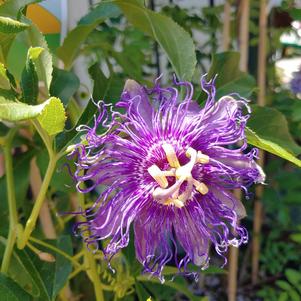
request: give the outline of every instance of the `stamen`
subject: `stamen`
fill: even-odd
[[[200,151],[198,151],[197,156],[197,162],[203,164],[205,164],[209,162],[210,158],[208,155],[202,154],[202,152]]]
[[[208,193],[209,191],[209,190],[206,184],[205,184],[194,179],[193,180],[193,184],[198,192],[199,192],[204,195]]]
[[[197,153],[194,149],[189,147],[187,151],[186,152],[186,156],[190,158],[190,161],[186,164],[180,167],[176,170],[176,177],[179,178],[185,177],[185,179],[188,179],[192,177],[191,172],[197,160]]]
[[[149,173],[159,185],[159,186],[163,188],[167,188],[168,186],[168,182],[165,176],[164,171],[163,173],[157,165],[153,165],[147,169]]]
[[[176,168],[180,167],[180,165],[175,151],[172,145],[166,143],[162,145],[162,147],[166,155],[166,157],[170,166]]]

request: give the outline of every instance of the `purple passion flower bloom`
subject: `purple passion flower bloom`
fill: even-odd
[[[174,82],[174,87],[162,88],[157,80],[153,88],[148,89],[131,80],[127,81],[119,102],[115,105],[120,111],[113,111],[114,107],[103,102],[98,103],[99,112],[93,127],[81,126],[79,130],[87,132],[85,142],[76,146],[72,154],[77,157],[75,177],[79,192],[87,193],[96,188],[101,192],[93,208],[82,212],[88,221],[77,225],[80,232],[88,231],[90,236],[83,235],[87,244],[96,244],[103,239],[108,241],[101,249],[108,260],[117,252],[128,245],[130,228],[133,224],[135,239],[136,258],[144,265],[144,271],[156,275],[163,281],[161,273],[166,263],[173,261],[182,273],[187,273],[187,265],[191,262],[203,268],[209,265],[209,248],[212,243],[217,253],[221,255],[227,251],[229,245],[237,247],[248,240],[247,231],[238,223],[246,214],[244,206],[232,193],[234,189],[246,190],[252,183],[263,183],[264,174],[254,160],[257,154],[256,150],[246,151],[245,127],[248,117],[242,112],[248,107],[245,100],[225,96],[216,101],[214,80],[207,82],[202,78],[202,88],[208,95],[203,109],[192,99],[193,87],[189,82]],[[177,87],[186,92],[182,102]],[[103,135],[96,132],[101,128],[107,129]]]

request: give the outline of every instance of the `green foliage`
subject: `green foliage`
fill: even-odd
[[[12,280],[4,275],[0,274],[0,291],[1,297],[3,300],[16,301],[30,301],[30,295],[28,294],[23,290]]]
[[[194,73],[196,62],[195,47],[192,39],[187,32],[186,32],[177,24],[171,19],[163,15],[151,11],[143,7],[133,0],[129,1],[113,1],[117,3],[129,21],[136,27],[152,37],[153,37],[164,50],[170,62],[179,78],[185,80],[191,80]]]
[[[29,104],[36,104],[39,92],[38,81],[38,77],[35,65],[35,63],[34,63],[38,58],[41,53],[44,49],[40,47],[30,47],[28,51],[26,63],[25,67],[23,70],[21,77],[21,81],[20,85],[22,90],[22,101]]]
[[[29,26],[26,24],[13,19],[8,17],[4,17],[0,16],[0,32],[6,34],[13,34],[18,33],[28,28]]]

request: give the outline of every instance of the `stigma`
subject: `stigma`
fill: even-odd
[[[192,173],[193,167],[197,164],[205,164],[209,162],[210,157],[190,147],[186,151],[185,156],[190,159],[185,165],[181,165],[177,157],[174,147],[171,144],[165,143],[162,146],[164,152],[168,163],[170,167],[168,170],[162,170],[155,164],[149,167],[148,171],[152,178],[156,181],[159,186],[153,192],[153,196],[155,200],[164,205],[172,205],[181,208],[185,206],[186,201],[190,199],[194,190],[203,195],[207,194],[209,190],[205,184],[193,178]],[[169,186],[169,183],[167,177],[174,177],[175,181],[173,185]],[[183,183],[186,183],[185,190],[180,193],[180,189]]]

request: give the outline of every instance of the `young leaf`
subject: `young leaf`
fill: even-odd
[[[26,63],[21,76],[21,84],[20,82],[22,93],[22,100],[27,103],[30,104],[36,104],[39,92],[38,81],[38,77],[35,65],[35,62],[44,49],[40,47],[30,47],[28,51]]]
[[[27,22],[30,26],[27,31],[29,41],[31,46],[35,48],[36,53],[32,53],[33,56],[37,55],[38,52],[37,47],[44,49],[42,53],[36,58],[35,64],[37,71],[39,79],[43,81],[45,85],[46,92],[48,93],[51,84],[53,68],[52,63],[52,56],[50,53],[47,42],[46,42],[45,38],[34,23],[30,20],[24,17],[22,19]]]
[[[42,114],[39,114],[37,118],[43,128],[46,130],[49,135],[54,135],[62,131],[63,131],[65,124],[66,118],[65,111],[64,107],[62,103],[59,99],[55,97],[52,97],[45,102],[47,103],[44,107],[41,113]]]
[[[0,96],[0,120],[13,121],[13,122],[18,121],[36,118],[38,119],[42,127],[47,131],[49,135],[54,135],[60,132],[64,129],[65,119],[66,121],[65,111],[62,103],[58,98],[52,97],[47,100],[43,103],[38,105],[28,105],[23,103],[17,102],[12,101]]]
[[[70,69],[72,65],[74,60],[77,56],[79,52],[81,44],[85,41],[88,36],[96,26],[103,22],[107,19],[113,17],[117,17],[120,13],[119,9],[115,5],[111,3],[106,3],[101,3],[86,16],[81,20],[79,25],[69,32],[67,36],[64,41],[62,46],[58,48],[57,52],[58,56],[64,63],[66,69]]]
[[[192,39],[188,33],[170,18],[159,13],[154,12],[140,5],[138,1],[132,0],[125,1],[117,0],[113,2],[118,4],[129,21],[136,27],[156,40],[165,52],[178,77],[183,80],[191,80],[195,69],[196,61],[195,47]]]
[[[75,94],[79,87],[80,83],[78,77],[72,72],[56,68],[53,69],[53,73],[52,75],[53,77],[50,88],[50,95],[53,96],[60,98],[64,104],[65,105],[67,105],[71,97]]]
[[[28,24],[20,22],[11,18],[7,17],[0,16],[0,32],[7,34],[11,34],[18,33],[28,28],[29,26]]]
[[[10,82],[8,77],[7,76],[7,71],[3,64],[1,62],[0,64],[0,88],[2,89],[6,89],[6,90],[10,89]]]
[[[14,301],[29,301],[31,300],[30,295],[26,292],[16,283],[11,279],[2,274],[0,274],[0,290],[1,300]]]

